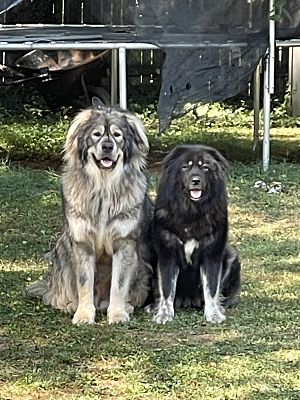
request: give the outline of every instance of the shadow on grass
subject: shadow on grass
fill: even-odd
[[[245,258],[255,251],[255,259],[256,269],[260,267],[260,266],[271,273],[284,271],[293,273],[300,272],[300,266],[298,257],[300,250],[299,240],[296,238],[277,239],[270,239],[270,237],[266,237],[263,232],[260,236],[259,234],[243,233],[241,239],[240,247],[242,248]],[[261,259],[260,264],[256,261]]]
[[[252,139],[237,137],[232,134],[209,131],[208,133],[199,132],[197,136],[190,137],[187,135],[170,137],[166,140],[162,138],[154,139],[150,138],[151,151],[150,152],[149,159],[153,162],[159,162],[167,153],[170,150],[178,144],[184,143],[189,144],[199,143],[214,147],[220,151],[230,162],[245,162],[247,163],[262,160],[262,146],[261,142],[253,152],[253,143]],[[295,163],[300,162],[300,140],[286,140],[282,138],[280,140],[272,139],[271,142],[271,162],[290,162]]]
[[[205,325],[202,313],[194,311],[180,311],[176,314],[174,322],[166,326],[158,326],[153,323],[150,316],[138,311],[130,323],[122,326],[107,326],[106,315],[98,314],[96,326],[73,327],[71,323],[71,316],[44,306],[40,300],[25,297],[23,291],[30,277],[40,274],[27,265],[31,258],[40,257],[55,241],[54,232],[59,232],[62,215],[58,190],[58,179],[50,175],[25,171],[7,171],[0,176],[1,198],[1,233],[3,251],[1,257],[5,270],[0,268],[0,382],[18,382],[31,384],[46,388],[73,388],[81,394],[92,387],[102,396],[108,394],[116,382],[123,382],[127,389],[138,381],[144,391],[158,390],[165,394],[177,389],[182,398],[194,398],[185,392],[200,382],[207,388],[223,387],[228,380],[228,385],[255,387],[262,370],[266,375],[271,369],[283,374],[297,368],[278,360],[272,360],[273,354],[285,349],[292,350],[297,349],[297,320],[298,306],[291,296],[297,293],[296,283],[292,283],[283,290],[279,289],[280,272],[299,272],[299,264],[296,260],[299,244],[295,237],[280,236],[280,241],[247,230],[247,225],[241,232],[242,239],[241,244],[243,256],[254,259],[255,269],[248,268],[239,306],[230,312],[226,323],[221,326]],[[279,377],[270,383],[272,389],[266,394],[259,388],[248,391],[247,398],[273,398],[295,399],[293,391],[288,389]],[[265,205],[261,217],[273,215]],[[239,205],[242,210],[247,210],[247,202],[244,198]],[[260,260],[265,280],[260,280]],[[228,371],[229,377],[220,375],[223,370]],[[274,283],[272,290],[265,283]],[[18,265],[19,271],[10,270]]]
[[[62,229],[62,213],[58,179],[49,173],[5,168],[0,173],[1,202],[0,203],[0,250],[2,260],[7,260],[11,261],[20,260],[31,258],[41,258],[45,252],[49,250],[55,241],[54,234]]]
[[[202,313],[182,310],[176,313],[174,322],[166,326],[158,326],[152,322],[150,316],[138,311],[129,323],[122,326],[108,326],[104,314],[97,315],[97,324],[93,326],[71,326],[71,316],[44,306],[40,300],[25,297],[23,291],[28,272],[0,271],[0,283],[3,300],[0,305],[1,326],[0,347],[0,381],[11,382],[34,382],[47,388],[72,386],[81,390],[88,387],[99,379],[123,380],[128,375],[148,385],[159,387],[176,388],[178,384],[187,385],[195,378],[187,376],[189,368],[198,368],[199,364],[204,375],[215,376],[216,380],[224,383],[214,365],[220,364],[220,368],[229,368],[232,359],[251,371],[270,359],[273,353],[285,349],[293,349],[297,344],[295,343],[297,306],[294,300],[279,300],[275,297],[267,297],[261,293],[249,293],[247,297],[242,296],[241,302],[237,309],[231,311],[225,324],[221,326],[205,325]],[[246,372],[241,369],[242,376],[238,378],[230,377],[239,385],[255,383],[256,376],[243,377]],[[272,368],[276,370],[284,370],[285,366],[279,361],[272,360]],[[288,365],[289,371],[297,365]]]

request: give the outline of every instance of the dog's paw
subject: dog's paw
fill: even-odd
[[[205,309],[204,313],[206,321],[213,324],[219,324],[225,321],[226,319],[226,317],[219,308],[216,308],[212,309]]]
[[[132,304],[128,303],[126,303],[125,306],[126,312],[129,314],[133,314],[134,310],[134,306]]]
[[[97,308],[101,311],[106,311],[108,309],[109,303],[108,301],[104,300],[105,301],[101,301],[99,307]]]
[[[125,323],[129,321],[130,319],[128,312],[124,310],[125,311],[115,311],[117,312],[112,311],[108,311],[108,323],[111,324]]]
[[[71,302],[69,303],[68,303],[66,307],[66,311],[72,313],[76,312],[78,305],[78,304]]]
[[[163,310],[165,311],[158,311],[156,315],[153,318],[154,321],[158,324],[165,324],[168,322],[172,321],[175,314],[170,311]]]
[[[156,310],[156,307],[154,303],[153,303],[151,304],[150,304],[144,307],[144,311],[149,314],[154,314]]]
[[[190,308],[192,303],[192,299],[187,297],[186,297],[183,302],[182,306],[185,308]]]
[[[95,322],[95,315],[96,313],[94,305],[93,308],[85,309],[87,308],[82,308],[78,307],[77,310],[74,315],[72,321],[72,323],[77,325],[86,324],[94,324]]]

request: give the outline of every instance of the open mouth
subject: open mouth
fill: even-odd
[[[195,201],[199,200],[201,198],[202,194],[202,190],[198,189],[193,189],[191,190],[190,191],[190,198]]]
[[[118,159],[115,161],[108,157],[104,157],[100,159],[97,159],[93,153],[93,158],[97,166],[102,169],[110,170],[114,169],[117,163]]]

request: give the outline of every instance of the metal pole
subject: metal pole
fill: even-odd
[[[259,62],[255,71],[254,78],[254,96],[253,100],[254,106],[254,137],[253,150],[254,152],[256,148],[259,140],[259,122],[260,102],[260,70],[261,62]]]
[[[32,50],[36,49],[47,50],[61,50],[65,49],[67,50],[71,49],[86,50],[97,50],[118,49],[121,47],[128,49],[146,50],[151,49],[158,49],[160,48],[152,44],[142,43],[129,43],[95,42],[57,42],[53,41],[49,42],[39,42],[25,41],[21,43],[6,42],[0,39],[0,51],[17,50]],[[191,47],[191,45],[188,46]]]
[[[274,0],[270,0],[270,6],[269,4],[270,9],[269,24],[269,93],[272,94],[274,93],[275,85],[275,53],[276,49],[275,32],[274,5]]]
[[[111,56],[111,104],[112,106],[117,104],[118,100],[118,50],[116,49],[112,49]]]
[[[292,94],[289,97],[289,109],[292,110],[293,110],[293,96],[294,84],[293,73],[294,67],[293,69],[294,61],[294,47],[290,47],[292,48],[289,48],[289,52],[288,71],[288,93]]]
[[[271,98],[269,90],[269,53],[266,58],[264,73],[264,97],[263,102],[264,120],[264,124],[263,147],[263,169],[265,172],[269,170],[270,154],[270,102]]]
[[[123,110],[127,108],[127,92],[126,71],[126,50],[124,47],[120,47],[119,50],[119,100],[120,106]]]
[[[277,40],[276,42],[276,46],[279,47],[290,47],[288,48],[299,47],[300,45],[300,40],[298,39],[290,39],[288,40]]]
[[[159,49],[159,47],[155,45],[147,43],[125,42],[116,43],[110,42],[79,42],[75,40],[72,42],[57,41],[53,40],[45,42],[35,42],[27,40],[21,43],[15,43],[10,40],[8,43],[3,36],[0,40],[0,50],[6,51],[11,50],[32,50],[36,49],[47,50],[56,50],[71,49],[86,50],[115,49],[122,47],[129,49],[143,50]],[[222,44],[218,43],[199,43],[195,45],[195,43],[189,43],[167,44],[163,47],[167,48],[186,49],[209,48],[227,48],[232,49],[236,48],[247,47],[247,43],[243,42],[229,43]],[[0,33],[4,33],[4,31]]]
[[[275,50],[276,46],[275,37],[275,20],[270,18],[274,16],[274,0],[270,0],[269,5],[269,50],[267,55],[265,68],[264,75],[264,126],[263,149],[263,169],[265,172],[269,170],[270,156],[270,128],[271,94],[274,93],[275,79]]]

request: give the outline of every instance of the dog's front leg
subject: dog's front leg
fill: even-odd
[[[129,315],[126,309],[126,302],[128,295],[133,274],[137,267],[138,260],[136,252],[136,244],[134,240],[119,240],[115,245],[115,250],[112,259],[112,275],[109,307],[107,311],[109,324],[126,322],[130,320]]]
[[[176,258],[170,254],[170,257],[160,258],[158,261],[158,277],[159,301],[157,308],[157,311],[154,317],[154,321],[159,324],[164,324],[169,321],[172,321],[174,316],[174,302],[176,291],[177,280],[179,272],[179,267]]]
[[[200,273],[202,282],[204,299],[205,304],[204,309],[204,315],[207,322],[216,323],[222,323],[226,318],[222,307],[220,303],[220,286],[221,274],[222,270],[221,261],[212,259],[206,259],[200,268]]]
[[[95,260],[95,256],[85,243],[74,243],[74,267],[76,278],[76,282],[78,297],[78,306],[73,318],[73,324],[93,324],[95,321],[94,290],[94,280]]]

